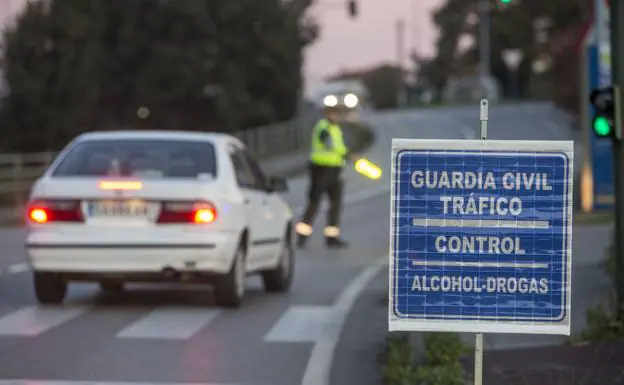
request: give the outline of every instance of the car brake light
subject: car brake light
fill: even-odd
[[[212,222],[217,218],[213,209],[199,209],[195,211],[194,218],[194,222],[197,223],[210,223]]]
[[[100,189],[105,190],[142,190],[142,183],[138,181],[101,181],[98,185]]]
[[[207,224],[212,223],[216,220],[217,216],[216,208],[212,204],[205,202],[163,202],[161,211],[157,223],[184,223]]]
[[[29,212],[29,219],[34,222],[39,223],[46,223],[48,220],[48,215],[46,210],[42,208],[31,208]]]
[[[28,207],[28,220],[33,223],[42,224],[52,222],[83,222],[83,218],[80,209],[80,205],[79,201],[69,200],[48,200],[44,201],[35,201],[30,203]]]

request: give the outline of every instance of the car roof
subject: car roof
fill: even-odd
[[[76,139],[77,141],[90,140],[133,139],[139,139],[174,140],[207,141],[213,142],[216,146],[234,142],[244,146],[242,141],[234,136],[226,133],[208,132],[178,131],[166,130],[111,130],[107,131],[94,131],[81,134]]]

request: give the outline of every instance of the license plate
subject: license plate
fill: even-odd
[[[149,209],[148,205],[140,201],[125,201],[123,202],[93,202],[88,205],[88,215],[91,217],[101,217],[124,218],[138,218],[147,217],[149,214]]]

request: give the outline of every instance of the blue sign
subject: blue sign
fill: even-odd
[[[414,330],[519,333],[570,334],[571,235],[573,142],[513,141],[409,140],[394,139],[393,144],[393,161],[390,275],[391,300],[390,313],[390,330]]]
[[[605,209],[612,208],[614,203],[613,161],[612,148],[611,139],[597,138],[593,131],[589,129],[590,141],[589,139],[591,155],[590,159],[592,168],[593,194],[594,208],[599,209]],[[598,88],[600,83],[599,58],[599,51],[596,45],[592,44],[587,47],[588,52],[587,56],[588,60],[589,82],[589,90]],[[588,97],[587,102],[589,106],[591,114],[589,117],[591,126],[591,121],[594,112]]]

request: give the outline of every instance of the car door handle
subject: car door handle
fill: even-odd
[[[250,202],[250,201],[247,197],[244,201],[245,204],[249,204]]]

